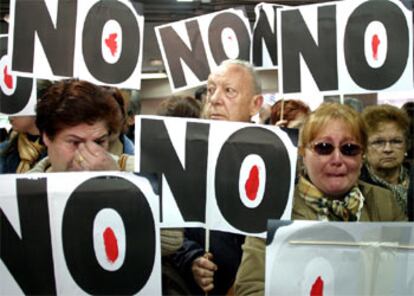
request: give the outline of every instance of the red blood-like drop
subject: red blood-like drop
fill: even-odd
[[[110,51],[113,57],[114,56],[117,50],[117,43],[116,39],[117,37],[117,33],[111,33],[108,38],[105,39],[105,43],[110,50]]]
[[[256,199],[259,186],[259,171],[257,166],[255,164],[251,169],[249,173],[249,176],[245,184],[245,189],[247,197],[252,201]]]
[[[115,235],[113,231],[110,227],[107,227],[104,232],[103,235],[105,250],[107,258],[109,262],[114,263],[117,259],[119,254],[118,247],[118,243]]]
[[[324,283],[321,277],[319,275],[318,278],[317,278],[312,286],[310,293],[310,296],[323,296],[323,291]]]
[[[4,78],[4,82],[6,86],[10,89],[14,88],[13,87],[13,79],[12,74],[11,76],[8,72],[7,66],[5,66],[3,70]]]
[[[378,55],[377,57],[378,53],[378,49],[380,42],[380,40],[377,34],[375,34],[372,38],[371,45],[372,47],[373,57],[376,61],[378,57]]]

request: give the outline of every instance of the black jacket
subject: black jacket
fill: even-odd
[[[213,261],[218,268],[214,276],[214,289],[208,295],[225,295],[232,285],[234,281],[241,260],[242,252],[241,246],[244,242],[245,237],[241,235],[217,231],[210,231],[210,251],[213,255]],[[206,295],[198,286],[194,280],[191,269],[193,260],[205,253],[205,230],[200,228],[187,228],[185,233],[183,246],[178,250],[173,259],[176,266],[185,280],[189,285],[189,289],[193,295]]]

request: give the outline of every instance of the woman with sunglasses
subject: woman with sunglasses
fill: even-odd
[[[308,116],[302,128],[299,143],[299,152],[303,158],[304,169],[295,188],[292,215],[292,219],[328,221],[405,221],[407,218],[393,198],[391,191],[359,181],[359,176],[362,163],[362,155],[366,141],[363,121],[357,112],[349,106],[336,103],[325,103]],[[265,241],[259,238],[247,237],[243,249],[242,263],[239,268],[235,284],[236,295],[264,295],[265,255]]]
[[[404,159],[406,155],[410,120],[405,111],[393,106],[384,104],[382,105],[369,106],[363,111],[362,116],[365,124],[368,137],[368,141],[364,159],[364,166],[361,173],[361,179],[369,183],[383,187],[392,191],[396,200],[403,210],[407,213],[407,193],[409,186],[409,176],[408,169],[403,166]]]

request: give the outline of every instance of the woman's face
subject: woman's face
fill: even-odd
[[[385,122],[379,124],[375,132],[368,135],[368,145],[366,153],[367,161],[374,171],[396,169],[400,167],[404,159],[404,155],[406,150],[406,145],[403,131],[393,122]]]
[[[349,156],[345,155],[341,152],[340,147],[356,147],[351,145],[342,146],[346,144],[353,144],[360,145],[356,137],[352,133],[349,128],[342,120],[336,119],[332,119],[321,129],[316,136],[304,151],[303,161],[310,181],[321,191],[327,196],[336,198],[340,198],[346,194],[357,182],[359,176],[362,163],[362,153],[358,153],[353,156]],[[319,155],[313,147],[319,143],[326,143],[323,147],[328,147],[330,143],[335,147],[331,153],[326,155]]]
[[[90,125],[84,123],[73,127],[67,127],[58,133],[52,141],[45,133],[43,136],[44,142],[48,149],[48,154],[51,165],[54,172],[72,171],[76,170],[75,159],[75,154],[80,143],[84,143],[91,141],[101,146],[107,150],[109,141],[109,133],[105,123],[100,121]]]

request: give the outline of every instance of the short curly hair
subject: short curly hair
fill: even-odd
[[[362,113],[362,117],[365,123],[368,136],[373,133],[377,132],[380,128],[380,124],[392,122],[396,124],[403,133],[407,141],[410,125],[410,119],[405,111],[394,106],[387,104],[383,104],[381,105],[372,105],[368,106],[364,109]]]
[[[89,82],[76,79],[65,79],[57,82],[50,86],[40,98],[36,106],[36,124],[40,132],[47,135],[52,141],[60,131],[69,127],[73,127],[85,123],[91,125],[102,120],[106,125],[109,135],[120,132],[122,127],[123,119],[120,107],[114,98],[111,92],[104,88],[93,84]]]

